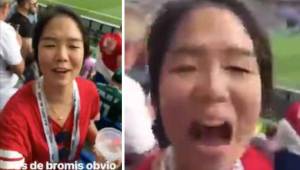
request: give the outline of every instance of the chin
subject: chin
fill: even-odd
[[[54,80],[54,82],[52,84],[57,87],[62,87],[69,86],[73,81],[74,80],[64,79],[58,79]]]
[[[194,150],[197,154],[202,155],[207,157],[211,157],[220,158],[227,157],[231,155],[233,151],[232,146],[228,145],[214,146],[197,145],[196,145]]]
[[[193,147],[191,147],[189,148],[190,152],[193,152],[195,157],[202,157],[204,160],[216,162],[220,161],[221,162],[228,162],[234,161],[240,158],[242,155],[245,149],[242,147],[238,145],[234,144],[221,145],[215,146],[210,146],[197,143],[196,144],[189,145]]]

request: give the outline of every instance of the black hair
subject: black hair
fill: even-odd
[[[34,57],[37,62],[38,60],[38,45],[40,41],[40,39],[47,24],[54,18],[60,16],[66,16],[70,18],[75,22],[79,29],[82,35],[83,42],[84,46],[84,57],[83,61],[88,56],[90,51],[89,46],[89,42],[88,37],[86,33],[86,31],[81,21],[79,16],[70,9],[66,7],[62,6],[48,6],[40,15],[38,19],[38,21],[34,29],[34,32],[32,40],[32,46],[34,53]]]
[[[165,57],[167,51],[173,38],[178,26],[185,15],[194,9],[207,4],[218,7],[226,8],[235,14],[241,21],[253,42],[255,53],[259,67],[262,85],[262,112],[267,111],[271,108],[271,96],[273,88],[272,67],[272,55],[269,41],[264,31],[260,27],[251,13],[245,6],[243,3],[236,0],[179,0],[166,3],[159,12],[157,17],[152,25],[149,36],[148,43],[149,61],[150,83],[150,91],[152,98],[152,103],[156,109],[157,116],[154,122],[153,130],[159,142],[161,148],[166,148],[170,143],[165,133],[161,119],[159,101],[159,83],[161,70]]]
[[[17,0],[17,4],[20,5],[21,5],[27,0]]]

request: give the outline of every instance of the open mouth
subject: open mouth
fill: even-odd
[[[197,122],[192,122],[190,127],[189,130],[189,136],[194,140],[201,144],[201,145],[212,146],[229,145],[232,138],[233,130],[232,125],[228,122],[226,121],[221,124],[217,125],[204,125]]]
[[[56,68],[51,70],[54,72],[60,74],[64,74],[70,71],[69,69],[61,68]]]

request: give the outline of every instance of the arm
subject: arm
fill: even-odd
[[[14,73],[16,73],[20,78],[22,76],[25,69],[25,64],[23,60],[22,59],[21,63],[20,63],[16,65],[10,65],[9,67],[11,72],[12,71]]]
[[[23,59],[21,55],[20,46],[20,42],[18,42],[19,38],[18,35],[12,27],[11,29],[7,30],[6,34],[2,38],[4,43],[1,44],[1,48],[3,49],[3,57],[5,61],[7,64],[9,70],[19,75],[20,76],[23,74],[24,70],[24,63]]]
[[[26,62],[27,64],[28,62],[26,61],[30,61],[33,60],[33,54],[32,43],[32,39],[30,38],[22,38],[22,44],[21,53],[23,57]]]
[[[97,129],[95,125],[94,121],[91,121],[88,129],[87,138],[91,145],[94,145],[95,143],[97,133]]]
[[[30,148],[31,148],[27,132],[28,128],[26,121],[22,121],[25,119],[22,113],[20,112],[19,107],[14,104],[8,104],[3,110],[0,116],[0,139],[6,139],[4,140],[0,140],[0,170],[12,169],[19,170],[24,166],[25,161],[27,153],[30,153]]]

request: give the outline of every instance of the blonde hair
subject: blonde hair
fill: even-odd
[[[0,8],[4,6],[6,4],[10,3],[12,1],[10,0],[0,0]]]
[[[137,5],[127,5],[125,8],[125,26],[126,24],[125,33],[125,39],[126,41],[135,42],[142,40],[144,40],[147,30],[148,25],[147,22],[146,18],[146,14],[144,13],[140,10],[139,9]]]

